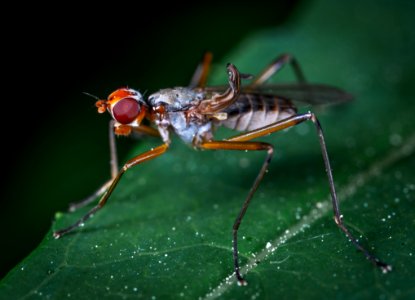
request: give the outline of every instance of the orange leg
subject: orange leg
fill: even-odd
[[[253,195],[262,179],[272,157],[273,149],[271,145],[265,143],[255,142],[248,142],[251,140],[263,136],[294,126],[303,122],[311,120],[315,125],[327,174],[332,202],[335,223],[342,230],[355,246],[359,250],[365,255],[368,260],[378,267],[385,273],[392,270],[391,266],[381,261],[363,247],[350,232],[343,222],[342,216],[340,211],[331,168],[322,129],[318,120],[313,113],[309,112],[308,113],[296,115],[261,128],[232,137],[224,141],[214,141],[202,143],[200,147],[206,149],[237,150],[267,150],[268,154],[248,195],[237,217],[233,227],[233,245],[234,267],[236,276],[238,280],[239,284],[243,285],[247,282],[240,276],[237,243],[237,232]]]
[[[286,64],[290,64],[293,69],[299,83],[305,83],[306,81],[302,71],[296,59],[292,55],[288,54],[284,54],[279,56],[274,60],[255,78],[253,80],[246,88],[248,89],[252,89],[261,85],[276,73],[283,68]]]
[[[72,212],[89,204],[94,201],[98,197],[104,194],[111,184],[116,177],[119,171],[116,144],[114,131],[114,127],[115,123],[112,119],[109,124],[109,134],[110,156],[111,179],[106,182],[97,190],[91,195],[79,202],[75,203],[71,203],[69,206],[69,211]],[[131,129],[134,131],[157,137],[160,136],[157,130],[149,126],[143,125]]]
[[[57,239],[78,227],[86,221],[95,213],[105,205],[108,199],[117,185],[120,179],[125,172],[132,167],[136,165],[146,161],[154,158],[162,154],[167,150],[168,146],[167,144],[162,144],[164,145],[159,146],[137,156],[127,162],[111,182],[111,183],[104,193],[96,206],[92,208],[89,212],[72,225],[68,227],[54,232],[53,236]]]
[[[211,63],[213,57],[211,52],[206,52],[202,60],[197,67],[192,77],[191,81],[189,85],[189,88],[204,88],[206,84]]]
[[[109,123],[109,133],[110,155],[110,161],[111,179],[106,182],[97,190],[91,195],[79,202],[69,204],[69,211],[72,212],[76,211],[76,210],[85,206],[92,202],[98,197],[102,195],[107,190],[111,183],[117,175],[118,171],[118,161],[116,145],[115,139],[114,128],[115,121],[111,120]]]

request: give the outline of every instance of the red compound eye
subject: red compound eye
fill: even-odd
[[[116,120],[117,121],[122,124],[128,124],[132,122],[137,117],[140,112],[140,108],[138,102],[132,98],[124,98],[117,102],[112,109],[113,115]]]

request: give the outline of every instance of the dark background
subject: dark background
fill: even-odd
[[[13,23],[3,25],[3,76],[7,78],[2,90],[3,131],[2,136],[2,165],[3,177],[1,186],[0,221],[2,244],[0,273],[2,277],[16,264],[33,250],[51,226],[55,212],[65,210],[68,203],[82,199],[109,178],[108,116],[97,115],[94,105],[95,100],[81,93],[85,91],[103,98],[118,87],[128,85],[143,92],[152,92],[160,88],[187,84],[204,51],[209,50],[213,52],[216,60],[222,60],[244,37],[257,30],[289,22],[292,17],[307,9],[306,3],[288,1],[255,1],[255,7],[251,4],[223,3],[219,4],[203,2],[186,5],[171,3],[162,5],[155,1],[146,3],[146,9],[140,10],[126,6],[100,7],[95,10],[86,10],[82,7],[46,7],[31,7],[17,8],[8,12],[14,21],[24,25],[17,30]],[[124,158],[132,141],[123,138],[120,142],[120,159]]]

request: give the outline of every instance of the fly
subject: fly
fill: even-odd
[[[167,151],[171,142],[170,136],[172,132],[179,136],[185,143],[197,149],[216,150],[263,151],[267,155],[237,216],[233,226],[233,254],[235,275],[240,285],[247,285],[240,273],[238,253],[238,230],[250,203],[270,163],[274,149],[271,144],[252,140],[296,125],[310,120],[315,126],[327,175],[335,222],[357,249],[363,253],[367,259],[385,273],[392,270],[391,266],[381,261],[363,247],[344,224],[340,210],[322,128],[315,114],[311,112],[299,114],[293,101],[297,100],[312,104],[333,103],[350,100],[352,96],[337,88],[326,85],[308,84],[297,62],[291,55],[285,54],[278,57],[273,61],[256,77],[243,74],[232,64],[227,64],[228,82],[227,87],[206,87],[207,76],[211,61],[211,54],[207,53],[195,72],[189,86],[161,90],[145,99],[138,91],[128,88],[117,89],[105,100],[99,100],[95,103],[99,113],[109,112],[112,117],[110,124],[111,179],[107,182],[92,195],[81,202],[70,205],[70,212],[82,207],[101,197],[98,204],[71,226],[54,232],[53,236],[57,239],[80,226],[105,205],[124,173],[134,166],[162,155]],[[127,161],[120,170],[118,167],[115,142],[115,135],[130,136],[134,131],[162,138],[162,144]],[[278,86],[264,83],[286,64],[291,65],[299,83]],[[215,140],[214,135],[214,127],[223,126],[244,132],[223,140]],[[251,79],[249,84],[242,86],[241,79]]]

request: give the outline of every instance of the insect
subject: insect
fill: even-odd
[[[293,56],[286,54],[277,57],[256,77],[240,73],[234,65],[227,64],[228,85],[224,87],[206,87],[206,81],[212,57],[208,52],[197,68],[188,87],[179,87],[160,90],[144,99],[138,91],[128,88],[120,88],[110,94],[107,100],[99,100],[95,103],[99,113],[109,112],[112,117],[110,124],[111,179],[107,182],[92,195],[81,202],[70,206],[71,212],[90,203],[100,196],[99,203],[71,226],[54,232],[54,237],[59,238],[81,225],[105,205],[125,172],[134,166],[162,155],[167,151],[171,142],[170,135],[173,131],[181,140],[195,148],[209,150],[228,150],[261,151],[265,152],[265,159],[237,216],[233,226],[233,254],[235,275],[240,286],[247,284],[240,273],[238,253],[238,230],[250,203],[270,163],[273,153],[273,148],[271,144],[252,140],[296,125],[309,120],[314,124],[320,145],[332,201],[335,222],[357,249],[361,251],[369,261],[386,273],[391,270],[391,266],[381,261],[364,248],[350,232],[343,222],[340,210],[322,128],[316,116],[311,112],[299,114],[292,100],[298,100],[313,104],[338,102],[350,100],[352,96],[337,88],[326,85],[308,84],[297,61]],[[129,136],[134,131],[162,138],[162,144],[127,161],[122,168],[118,169],[115,141],[115,135]],[[286,65],[291,66],[298,80],[295,84],[278,85],[266,84],[267,80]],[[223,140],[214,140],[214,127],[225,126],[243,133]],[[249,83],[242,86],[241,79],[250,79]]]

